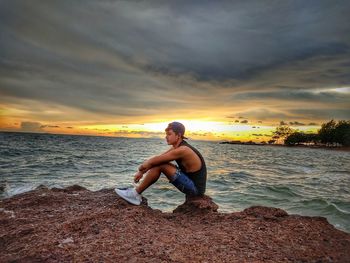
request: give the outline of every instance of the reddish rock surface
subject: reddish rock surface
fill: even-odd
[[[49,189],[42,187],[34,191],[15,196],[0,202],[0,262],[350,262],[350,234],[336,229],[322,217],[306,217],[295,215],[289,215],[282,209],[262,207],[252,207],[240,212],[227,214],[217,213],[217,206],[207,196],[203,200],[189,199],[172,213],[165,213],[149,208],[146,203],[140,206],[133,206],[116,196],[112,189],[91,192],[77,185],[63,189]]]

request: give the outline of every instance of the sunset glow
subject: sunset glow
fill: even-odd
[[[172,120],[160,122],[136,124],[97,124],[83,125],[68,123],[57,125],[45,125],[41,123],[33,122],[27,122],[23,127],[23,123],[16,123],[12,126],[5,126],[7,131],[21,131],[60,134],[71,134],[88,135],[137,138],[164,138],[165,134],[164,131],[167,126]],[[275,129],[275,126],[267,126],[260,123],[255,124],[236,124],[232,122],[226,122],[204,121],[180,119],[175,121],[181,121],[186,126],[186,136],[191,139],[200,140],[233,140],[262,142],[271,139],[272,133]],[[296,129],[310,132],[315,132],[318,126],[301,126]]]

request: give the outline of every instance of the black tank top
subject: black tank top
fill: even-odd
[[[186,146],[190,148],[197,154],[201,161],[201,167],[198,171],[194,172],[187,172],[185,168],[182,164],[182,159],[177,159],[175,160],[179,167],[181,171],[185,173],[194,183],[196,186],[198,190],[199,195],[203,195],[205,192],[206,188],[207,172],[206,165],[204,159],[198,150],[183,140],[180,144],[179,146]]]

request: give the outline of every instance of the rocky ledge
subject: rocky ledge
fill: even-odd
[[[112,188],[95,192],[89,191],[79,186],[73,186],[63,189],[49,189],[41,187],[33,191],[18,195],[0,202],[0,262],[350,262],[350,234],[337,230],[324,218],[289,215],[281,209],[264,207],[251,207],[241,212],[226,214],[216,212],[218,207],[209,197],[198,199],[189,199],[171,213],[166,213],[150,208],[145,199],[141,206],[133,206],[116,196]]]

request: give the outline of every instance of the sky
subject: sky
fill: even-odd
[[[163,137],[167,123],[175,120],[184,122],[189,137],[195,139],[222,140],[267,140],[276,126],[284,123],[303,131],[317,131],[321,124],[331,120],[350,120],[350,2],[346,0],[275,1],[123,1],[101,0],[97,1],[35,0],[28,1],[6,0],[0,2],[0,131],[17,131],[137,137]]]

